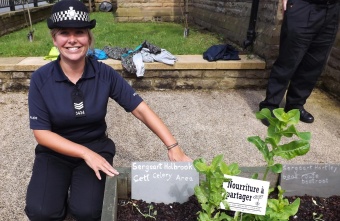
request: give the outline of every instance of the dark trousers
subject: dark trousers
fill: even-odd
[[[70,157],[55,153],[44,147],[38,145],[36,149],[36,155],[34,163],[32,175],[27,191],[25,212],[30,220],[35,221],[64,220],[68,212],[72,214],[78,221],[89,221],[100,220],[102,208],[105,185],[106,175],[101,173],[102,180],[98,180],[94,172],[82,159]],[[85,144],[84,145],[98,153],[106,159],[112,165],[115,148],[114,144],[111,139],[106,138]]]
[[[302,0],[288,0],[287,9],[285,12],[281,29],[279,55],[273,66],[268,82],[265,100],[260,103],[260,109],[266,107],[271,109],[278,108],[287,90],[286,99],[286,109],[302,108],[315,86],[317,81],[323,70],[336,36],[338,28],[339,18],[339,3],[328,4],[320,2],[315,4]]]

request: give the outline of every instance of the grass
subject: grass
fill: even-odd
[[[213,45],[222,43],[222,37],[210,32],[200,30],[189,26],[190,32],[188,37],[184,38],[184,26],[181,24],[161,22],[135,23],[114,23],[114,18],[112,13],[98,12],[93,12],[90,19],[96,19],[97,23],[96,27],[92,29],[95,37],[95,48],[101,49],[105,46],[110,46],[127,47],[133,49],[142,43],[146,40],[150,43],[167,50],[175,55],[188,54],[202,54],[209,47]],[[44,56],[48,54],[53,44],[47,27],[46,20],[33,25],[34,35],[34,39],[32,43],[26,38],[30,28],[26,28],[0,37],[0,57],[29,56]]]

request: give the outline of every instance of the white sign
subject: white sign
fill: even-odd
[[[267,203],[269,186],[271,184],[267,181],[264,181],[246,178],[234,176],[225,175],[225,177],[231,179],[229,182],[225,182],[223,185],[227,192],[226,202],[227,200],[230,210],[259,215],[265,215]],[[221,202],[221,208],[225,209],[224,205]]]

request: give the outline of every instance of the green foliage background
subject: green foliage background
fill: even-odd
[[[91,19],[96,19],[97,23],[96,27],[92,30],[95,37],[95,48],[101,49],[105,46],[110,46],[127,47],[133,49],[146,40],[150,43],[165,49],[175,55],[188,54],[201,54],[212,45],[223,43],[221,36],[210,32],[204,31],[194,27],[189,27],[190,31],[187,38],[184,37],[184,24],[161,22],[135,23],[115,23],[113,14],[104,12],[94,12],[90,14]],[[27,37],[29,31],[29,27],[23,29],[0,37],[0,57],[29,56],[46,56],[53,45],[46,22],[47,21],[43,21],[33,25],[34,35],[34,42],[30,42]]]

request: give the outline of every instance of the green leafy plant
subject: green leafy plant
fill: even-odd
[[[268,199],[267,203],[266,214],[263,216],[251,214],[244,214],[242,221],[288,221],[291,216],[295,215],[298,211],[298,210],[300,203],[300,198],[297,198],[294,202],[290,203],[289,203],[288,199],[284,199],[283,195],[285,191],[279,186],[277,187],[278,193],[278,197],[277,199],[271,198],[273,199]],[[270,188],[269,193],[273,192],[275,188]]]
[[[206,175],[206,181],[201,182],[195,189],[195,194],[203,209],[199,214],[199,220],[203,221],[208,220],[222,220],[235,221],[239,220],[248,221],[280,221],[289,220],[289,217],[297,213],[300,203],[299,197],[292,203],[282,197],[285,191],[279,186],[277,187],[278,195],[277,199],[268,199],[267,204],[266,213],[264,216],[251,214],[240,214],[236,212],[233,218],[218,209],[221,202],[228,208],[228,205],[225,199],[226,193],[223,187],[223,182],[229,182],[224,178],[224,174],[229,175],[236,175],[240,173],[237,163],[229,166],[222,162],[223,157],[220,155],[213,159],[211,166],[208,166],[203,159],[194,160],[194,165],[197,171]],[[287,160],[290,160],[298,156],[306,155],[310,148],[310,142],[311,136],[310,132],[299,132],[295,126],[299,122],[300,116],[299,109],[292,110],[286,113],[283,108],[279,108],[272,111],[268,109],[263,109],[256,113],[256,118],[261,120],[266,119],[270,124],[267,130],[267,136],[264,140],[257,136],[248,137],[248,141],[254,144],[261,153],[267,164],[262,180],[266,180],[268,172],[278,173],[282,173],[282,164],[276,163],[274,157],[280,157]],[[281,144],[282,137],[291,141]],[[259,174],[254,174],[252,178],[257,179]],[[273,192],[275,188],[270,188],[269,193]],[[233,171],[229,168],[238,168]]]
[[[201,181],[200,185],[195,187],[195,194],[203,210],[199,212],[198,220],[203,221],[210,221],[229,220],[233,219],[225,213],[219,211],[221,201],[228,209],[228,205],[226,201],[226,196],[227,192],[223,187],[223,183],[229,181],[228,179],[224,177],[225,174],[232,175],[239,175],[240,171],[237,164],[232,164],[228,166],[223,160],[223,155],[217,155],[212,161],[211,165],[208,165],[205,160],[201,158],[194,160],[193,164],[198,172],[205,175],[205,180]]]
[[[267,119],[270,124],[267,130],[267,137],[263,140],[258,136],[248,137],[248,141],[254,144],[262,154],[264,159],[267,163],[265,172],[263,176],[262,180],[266,180],[267,175],[269,171],[276,173],[282,173],[282,164],[275,163],[274,157],[280,157],[287,160],[290,160],[298,156],[306,155],[310,148],[310,142],[311,136],[310,132],[299,132],[295,126],[299,122],[300,116],[300,112],[297,108],[286,113],[283,108],[274,109],[272,112],[266,108],[256,113],[256,118],[262,120]],[[267,207],[265,216],[251,215],[246,216],[246,220],[261,220],[280,221],[289,220],[289,217],[295,215],[297,212],[301,201],[298,197],[293,203],[289,204],[288,200],[283,198],[284,190],[278,185],[278,199],[268,199]],[[293,139],[285,143],[280,143],[283,137]],[[255,174],[256,178],[259,175]],[[273,189],[270,190],[272,193]]]
[[[287,160],[290,160],[298,156],[304,155],[308,152],[310,147],[311,132],[300,132],[296,129],[295,125],[299,122],[300,116],[299,110],[295,109],[290,111],[286,113],[283,108],[274,109],[272,112],[266,108],[256,113],[256,118],[261,120],[266,119],[268,120],[270,124],[267,130],[267,137],[263,140],[258,136],[248,137],[248,141],[254,144],[257,148],[262,154],[267,164],[263,179],[265,181],[269,170],[275,173],[282,173],[282,164],[275,164],[274,157],[281,157]],[[296,139],[284,144],[281,144],[282,137],[292,138],[295,134]],[[272,113],[274,116],[273,118]]]

